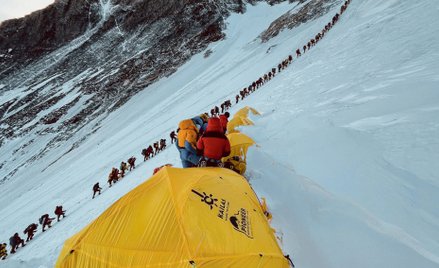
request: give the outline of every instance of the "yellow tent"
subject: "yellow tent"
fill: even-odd
[[[283,255],[269,226],[256,196],[246,180],[235,172],[222,168],[191,168],[185,169],[165,167],[149,180],[142,184],[120,199],[94,221],[77,234],[66,241],[55,267],[169,267],[206,267],[211,268],[234,267],[289,267],[288,261]]]

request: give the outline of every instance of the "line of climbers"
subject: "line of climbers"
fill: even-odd
[[[108,176],[107,182],[108,182],[110,188],[112,184],[118,182],[118,180],[124,177],[126,171],[130,171],[134,169],[135,169],[135,165],[136,157],[132,156],[127,161],[127,162],[122,161],[120,164],[120,169],[113,167]],[[98,191],[100,195],[100,192],[101,188],[99,187],[99,183],[96,183],[93,187],[93,199],[95,195]]]
[[[179,151],[183,167],[190,167],[202,165],[221,165],[218,151],[212,154],[211,150],[221,150],[221,148],[216,148],[217,144],[211,148],[211,143],[220,143],[224,140],[225,132],[220,135],[220,130],[215,126],[218,124],[214,118],[218,118],[224,122],[224,117],[229,114],[226,111],[232,107],[231,100],[226,100],[219,106],[213,107],[210,111],[210,119],[207,112],[191,119],[181,121],[177,130],[178,136],[174,130],[169,134],[171,141],[171,145],[175,143]],[[275,77],[276,73],[279,73],[290,65],[293,61],[293,56],[289,55],[275,67],[271,68],[269,72],[260,77],[244,88],[235,96],[236,104],[241,100],[242,101],[257,89]],[[320,32],[303,47],[303,54],[323,38],[328,31],[337,23],[341,14],[343,14],[352,0],[346,0],[340,9],[340,14],[337,13],[333,16],[332,21],[325,25],[322,31]],[[142,149],[141,153],[145,162],[150,159],[166,148],[166,139],[162,139],[146,148]],[[113,167],[108,177],[108,182],[110,187],[121,178],[123,177],[127,168],[126,164],[122,162],[119,170]],[[102,189],[97,182],[93,187],[93,199],[97,193],[100,194]],[[296,57],[302,56],[300,49],[296,49]],[[198,146],[198,142],[205,131],[207,136],[200,140],[202,141]],[[208,121],[211,119],[212,127],[207,131]],[[206,139],[208,145],[207,150],[204,146]],[[131,171],[131,165],[129,159],[128,163]],[[223,148],[224,154],[228,151]],[[130,159],[136,159],[133,155]],[[179,133],[182,129],[184,134]]]
[[[267,73],[260,77],[254,81],[248,86],[239,91],[239,93],[235,97],[235,105],[240,101],[238,100],[243,100],[257,89],[275,77],[276,73],[279,73],[287,67],[293,62],[293,56],[289,54],[286,58],[277,65],[277,69],[274,67]],[[340,13],[337,13],[333,16],[332,21],[325,25],[321,32],[315,35],[315,37],[309,40],[308,43],[303,46],[303,54],[312,47],[316,45],[334,25],[339,21],[340,15],[344,13],[351,1],[352,0],[346,0],[340,9]],[[296,56],[297,58],[303,55],[299,47],[296,51]]]
[[[308,43],[303,46],[303,53],[304,53],[312,47],[316,45],[325,35],[335,24],[339,21],[340,15],[344,13],[351,1],[352,0],[346,0],[340,9],[340,13],[336,13],[333,17],[331,22],[327,23],[321,31],[313,38],[308,41]],[[296,51],[296,56],[299,57],[302,55],[300,48],[299,47]]]
[[[24,239],[21,238],[18,233],[16,233],[10,237],[9,242],[11,248],[10,253],[12,254],[16,253],[16,251],[20,246],[23,247],[26,245]],[[36,232],[38,227],[38,223],[32,223],[22,232],[27,235],[26,243],[32,240]],[[39,218],[39,222],[42,226],[42,232],[46,232],[45,227],[51,228],[52,221],[56,218],[50,218],[49,214],[44,214]],[[57,221],[59,222],[61,216],[65,218],[65,211],[62,206],[56,206],[54,213],[57,217]],[[8,256],[7,249],[7,244],[3,242],[0,246],[0,259],[4,260]]]
[[[166,139],[160,139],[160,141],[156,141],[153,145],[149,145],[149,147],[142,149],[141,153],[144,158],[144,162],[145,161],[151,158],[156,155],[160,152],[166,149],[167,144],[166,143]],[[171,143],[172,141],[172,131],[170,135],[171,137]]]
[[[171,139],[171,144],[175,143],[180,154],[183,168],[199,166],[224,166],[221,162],[221,158],[230,154],[230,143],[225,135],[227,129],[227,125],[229,114],[227,110],[231,108],[232,104],[230,100],[226,100],[220,105],[221,111],[217,105],[210,110],[210,118],[207,112],[193,118],[181,121],[176,134],[173,130],[169,135]],[[293,62],[293,55],[287,55],[289,56],[277,65],[277,69],[274,67],[267,73],[260,77],[244,88],[235,96],[236,104],[241,100],[242,101],[257,89],[273,78]],[[304,53],[319,42],[332,27],[339,21],[340,15],[344,13],[352,0],[347,0],[341,7],[339,12],[334,15],[331,22],[325,25],[323,29],[302,48]],[[128,159],[127,163],[121,161],[120,170],[113,167],[108,177],[108,182],[110,187],[121,178],[124,177],[126,171],[134,169],[136,158],[133,156]],[[144,161],[148,160],[166,148],[166,139],[161,139],[141,151]],[[11,253],[15,253],[16,249],[21,245],[24,246],[24,242],[17,233],[9,239],[12,248]],[[32,240],[37,224],[32,224],[27,227],[24,233],[29,235],[27,241]],[[44,231],[45,226],[51,227],[51,223],[54,218],[50,218],[46,213],[43,220],[39,219]],[[0,259],[5,259],[7,255],[6,244],[4,243],[0,245]],[[100,195],[102,190],[98,181],[93,187],[93,199],[97,193]],[[55,212],[59,219],[60,215],[64,216],[65,211],[62,211],[62,206],[58,206],[61,208],[62,214],[58,214],[57,209]],[[296,50],[296,58],[302,55],[300,48]]]
[[[221,109],[221,113],[218,106],[216,106],[213,108],[212,108],[210,112],[212,118],[213,117],[218,116],[231,108],[232,104],[231,105],[231,100],[226,100],[220,105]]]

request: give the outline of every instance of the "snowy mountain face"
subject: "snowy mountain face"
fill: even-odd
[[[45,213],[53,214],[54,206],[63,204],[68,216],[45,233],[38,232],[33,240],[0,265],[6,267],[53,267],[65,240],[83,228],[119,198],[148,178],[155,167],[168,163],[181,167],[178,153],[173,146],[147,162],[141,163],[141,149],[176,129],[179,121],[207,111],[229,99],[291,54],[294,63],[246,99],[232,106],[231,114],[246,105],[254,106],[263,116],[251,117],[256,126],[241,129],[259,144],[249,151],[247,177],[258,195],[266,197],[273,216],[272,224],[285,253],[291,255],[297,267],[366,267],[439,268],[439,197],[439,181],[437,165],[439,161],[439,97],[437,89],[439,68],[438,11],[435,1],[397,1],[354,0],[338,22],[318,44],[299,58],[295,58],[294,51],[305,44],[328,23],[339,9],[342,1],[304,1],[243,2],[239,1],[166,1],[166,7],[152,1],[58,1],[51,7],[22,19],[2,23],[0,27],[0,172],[0,242],[7,242],[12,233],[19,233]],[[110,169],[133,155],[138,159],[138,167],[110,189],[105,183]],[[91,188],[98,180],[103,188],[102,194],[93,200]]]
[[[169,76],[193,55],[202,51],[209,43],[224,39],[225,19],[232,12],[243,13],[246,9],[245,2],[237,1],[107,1],[58,1],[44,10],[36,12],[21,19],[6,21],[0,26],[0,82],[1,86],[0,119],[0,144],[7,150],[0,161],[1,176],[0,181],[12,178],[18,170],[41,158],[54,147],[58,147],[66,140],[73,138],[75,141],[70,148],[63,148],[65,154],[73,150],[100,127],[101,122],[113,111],[125,104],[131,97],[161,78]],[[17,153],[22,154],[38,139],[38,152],[27,155],[27,159],[17,160]],[[20,144],[14,144],[12,152],[6,144],[7,140],[22,137]],[[335,1],[313,0],[305,6],[323,3],[328,6]],[[86,129],[81,136],[72,137],[81,129]],[[316,15],[321,13],[327,9],[316,9]],[[45,137],[46,141],[41,143],[41,136]],[[15,162],[12,168],[8,161]],[[271,1],[272,5],[281,1]]]

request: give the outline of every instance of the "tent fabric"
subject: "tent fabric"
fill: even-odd
[[[229,140],[231,148],[231,152],[229,156],[225,158],[231,158],[235,156],[238,156],[245,161],[247,153],[249,147],[255,144],[255,142],[248,136],[242,133],[238,132],[234,133],[227,134],[227,136]]]
[[[231,153],[226,157],[222,158],[222,163],[223,161],[225,167],[229,168],[242,175],[246,172],[246,157],[248,149],[251,146],[255,143],[250,137],[240,132],[230,133],[226,135],[229,140],[231,145]]]
[[[238,117],[234,117],[228,122],[227,127],[227,132],[229,133],[233,133],[238,132],[240,131],[236,130],[237,127],[242,126],[254,125],[254,123],[249,119],[245,117],[241,116],[236,116]]]
[[[234,116],[240,116],[245,117],[247,118],[250,111],[253,115],[260,115],[260,113],[255,109],[251,107],[247,106],[243,108],[236,112]]]
[[[255,115],[261,115],[258,111],[253,108],[246,106],[235,113],[234,117],[228,122],[227,127],[227,132],[230,133],[235,133],[240,131],[236,130],[236,128],[240,126],[243,126],[254,125],[254,124],[248,117],[249,112],[253,112],[251,113]]]
[[[81,231],[66,241],[55,267],[173,267],[207,267],[211,268],[230,267],[289,267],[288,261],[284,256],[268,223],[257,197],[244,177],[230,170],[222,168],[191,168],[185,169],[169,167],[164,167],[147,181],[139,186],[117,201],[100,216]]]

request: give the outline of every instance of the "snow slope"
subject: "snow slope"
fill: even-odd
[[[255,126],[242,129],[259,143],[249,152],[247,176],[258,194],[266,197],[274,215],[273,223],[285,252],[292,255],[297,267],[439,267],[439,177],[437,165],[439,161],[439,93],[437,87],[439,76],[438,8],[434,1],[390,1],[354,0],[339,22],[317,45],[247,99],[232,107],[232,113],[245,105],[253,106],[263,114],[253,118]],[[27,174],[1,185],[0,239],[5,241],[14,233],[22,230],[44,213],[52,213],[56,205],[63,204],[67,211],[67,217],[43,234],[37,233],[34,240],[6,261],[0,262],[3,267],[52,267],[65,240],[88,224],[116,200],[148,178],[154,168],[165,163],[181,166],[177,151],[171,147],[150,161],[141,164],[111,189],[105,185],[106,177],[111,168],[132,155],[140,159],[140,149],[167,134],[182,120],[206,111],[228,98],[232,99],[237,92],[300,47],[329,21],[336,10],[321,18],[282,33],[267,43],[261,44],[257,37],[270,23],[295,5],[284,3],[272,6],[261,4],[249,8],[246,14],[234,14],[229,19],[226,39],[209,46],[213,53],[207,59],[198,54],[173,75],[146,89],[106,119],[100,128],[78,148],[63,156],[55,151],[48,154],[27,170]],[[99,180],[105,187],[101,196],[91,201],[91,186]],[[11,151],[20,141],[10,141]]]

